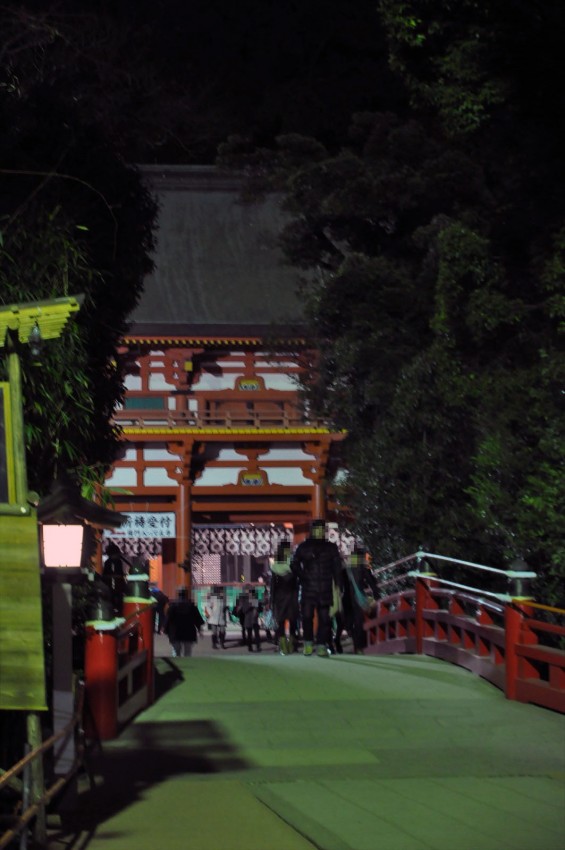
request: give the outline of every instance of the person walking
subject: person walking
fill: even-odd
[[[212,633],[212,645],[214,649],[225,648],[226,622],[227,608],[222,588],[216,586],[209,597],[207,607],[209,612],[208,623],[211,627]]]
[[[247,590],[244,590],[238,597],[235,605],[232,611],[232,616],[238,620],[241,628],[241,635],[240,646],[246,646],[246,637],[244,621],[245,619],[244,610],[246,606],[248,594]]]
[[[169,599],[167,595],[154,583],[150,583],[149,588],[151,594],[156,603],[155,606],[154,629],[155,633],[162,634],[166,617],[166,612]]]
[[[126,586],[126,578],[127,572],[126,565],[131,567],[131,563],[124,556],[118,546],[114,542],[110,542],[107,547],[106,552],[107,557],[103,565],[103,579],[111,591],[113,607],[117,616],[120,616],[122,612],[123,602]]]
[[[243,623],[248,651],[253,652],[253,642],[255,642],[257,652],[261,652],[261,644],[259,622],[259,616],[261,609],[260,602],[257,596],[255,589],[251,588],[247,594],[240,597],[240,604],[243,616]]]
[[[377,583],[366,560],[366,551],[360,547],[355,547],[344,569],[343,596],[343,624],[353,641],[353,650],[355,654],[363,654],[367,645],[367,635],[364,628],[365,617],[377,595]],[[340,638],[336,636],[336,642]]]
[[[260,601],[260,608],[259,627],[264,629],[266,639],[269,643],[273,643],[273,631],[275,630],[274,617],[272,608],[271,595],[269,590],[265,589],[262,597]]]
[[[271,594],[273,614],[276,626],[275,631],[275,644],[279,647],[280,655],[287,655],[294,652],[297,639],[298,611],[298,583],[296,575],[291,568],[292,552],[290,542],[284,541],[279,544],[271,570]],[[288,621],[288,638],[286,634],[286,625]]]
[[[302,623],[304,643],[304,655],[312,655],[314,636],[314,615],[317,614],[318,625],[317,634],[317,654],[321,657],[326,657],[331,654],[331,627],[330,608],[333,602],[334,586],[341,589],[342,579],[342,560],[337,545],[327,540],[325,535],[326,525],[322,518],[312,521],[310,536],[297,547],[291,563],[291,569],[296,576],[300,585]]]
[[[176,600],[170,603],[168,609],[163,631],[167,634],[171,645],[173,657],[191,657],[194,644],[198,639],[204,620],[194,602],[189,598],[186,588],[179,588]]]

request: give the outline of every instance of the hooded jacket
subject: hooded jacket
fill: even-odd
[[[332,581],[341,588],[342,574],[342,560],[337,545],[327,540],[310,537],[299,545],[295,551],[291,566],[301,585],[302,595],[303,600],[313,601],[321,605],[331,605],[333,598],[333,590]]]

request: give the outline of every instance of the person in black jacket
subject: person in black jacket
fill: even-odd
[[[180,588],[176,600],[169,605],[164,630],[168,636],[172,649],[172,657],[191,656],[193,647],[197,640],[204,620],[195,604],[188,596],[186,588]]]
[[[343,624],[353,640],[354,654],[362,654],[367,646],[367,635],[364,629],[365,616],[369,611],[371,600],[376,599],[378,592],[377,583],[366,560],[366,552],[362,547],[356,546],[344,568],[343,597],[343,615],[336,631],[336,645],[340,646],[341,628]]]
[[[322,657],[326,657],[330,654],[331,638],[331,627],[330,610],[333,600],[333,586],[341,587],[342,575],[342,566],[341,557],[337,545],[327,540],[325,536],[325,520],[318,519],[313,521],[310,536],[297,547],[292,562],[291,567],[298,579],[301,591],[301,608],[304,644],[304,655],[313,655],[313,625],[315,611],[318,619],[317,641],[317,654]]]
[[[131,563],[124,557],[116,543],[110,542],[107,547],[106,552],[107,557],[103,565],[103,579],[109,588],[111,592],[114,609],[117,616],[121,615],[123,604],[123,597],[125,593],[126,585],[126,565],[131,567]]]
[[[166,611],[169,601],[169,597],[154,583],[150,583],[149,588],[152,597],[155,601],[154,632],[160,635],[163,631],[166,617]]]
[[[280,655],[287,655],[294,652],[297,638],[298,616],[298,584],[296,575],[291,571],[291,562],[292,558],[291,545],[288,541],[283,541],[278,546],[274,561],[271,567],[271,593],[273,614],[276,623],[275,642],[279,647]],[[288,621],[288,638],[285,625]]]
[[[247,594],[243,594],[240,598],[239,602],[244,618],[243,622],[247,646],[249,651],[253,651],[253,641],[255,644],[257,653],[261,651],[261,644],[259,624],[259,615],[262,611],[262,607],[260,601],[254,588],[252,587]]]

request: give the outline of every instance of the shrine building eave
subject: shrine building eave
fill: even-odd
[[[347,434],[347,430],[335,431],[325,427],[267,428],[238,428],[178,427],[146,427],[124,426],[121,430],[123,436],[129,438],[135,436],[144,437],[157,436],[161,438],[173,436],[193,436],[210,438],[216,436],[232,438],[236,440],[240,438],[248,440],[251,438],[276,436],[286,438],[299,435],[327,435],[336,440],[343,440]]]
[[[309,344],[308,334],[306,326],[228,325],[200,325],[157,323],[136,323],[130,327],[123,338],[123,343],[130,346],[150,345],[214,347],[264,346],[266,343],[301,348]]]

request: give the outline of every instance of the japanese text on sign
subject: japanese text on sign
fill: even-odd
[[[120,528],[112,531],[112,537],[139,538],[173,538],[176,536],[175,517],[175,512],[135,512],[126,514],[127,520]]]

